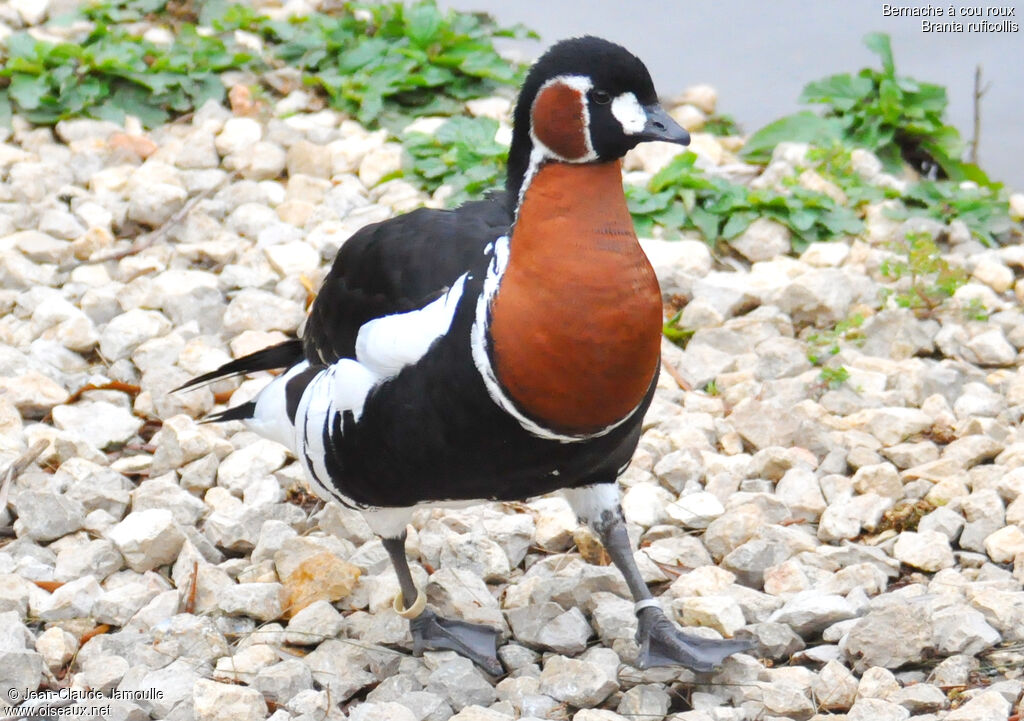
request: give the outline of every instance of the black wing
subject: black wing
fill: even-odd
[[[484,200],[467,203],[454,210],[419,209],[398,217],[364,227],[348,239],[340,249],[311,309],[301,340],[290,340],[232,361],[185,384],[182,389],[229,376],[288,367],[305,359],[315,365],[330,364],[341,358],[354,358],[356,338],[360,327],[369,320],[422,307],[439,296],[480,257],[487,245],[508,232],[512,219],[505,193],[494,193]]]
[[[511,218],[502,192],[484,200],[467,203],[455,210],[420,209],[361,229],[342,245],[313,305],[303,333],[303,349],[306,358],[315,363],[331,363],[341,358],[354,357],[356,337],[361,326],[372,319],[423,307],[441,294],[483,254],[485,246],[508,232]]]

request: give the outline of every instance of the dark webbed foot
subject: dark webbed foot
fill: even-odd
[[[471,660],[492,676],[502,676],[505,672],[496,654],[499,631],[489,626],[444,618],[429,610],[425,610],[409,623],[414,642],[414,654],[419,655],[428,650],[451,650]]]
[[[721,664],[730,655],[748,650],[754,645],[745,639],[708,639],[683,632],[671,622],[660,608],[648,607],[639,611],[637,638],[640,649],[636,666],[641,669],[659,666],[682,666],[698,672],[709,672]]]

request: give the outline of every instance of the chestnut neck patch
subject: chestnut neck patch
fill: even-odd
[[[587,115],[586,102],[581,91],[563,82],[555,81],[541,90],[533,103],[532,112],[532,127],[534,136],[545,146],[562,159],[569,161],[584,159],[591,151],[588,141]]]
[[[657,279],[636,238],[622,188],[620,162],[590,164],[545,163],[527,188],[509,244],[509,260],[491,307],[490,335],[493,367],[505,393],[522,412],[546,429],[575,435],[597,433],[627,417],[641,403],[656,375],[659,360],[662,317],[661,297]]]

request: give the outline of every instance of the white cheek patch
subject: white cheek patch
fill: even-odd
[[[635,96],[632,92],[626,92],[614,98],[611,105],[611,111],[614,117],[618,120],[626,134],[633,135],[642,131],[647,121],[647,115]]]

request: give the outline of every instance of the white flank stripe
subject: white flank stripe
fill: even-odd
[[[294,453],[296,449],[294,431],[286,410],[286,396],[285,392],[287,384],[293,377],[309,368],[309,363],[305,361],[296,365],[287,372],[273,379],[257,396],[253,417],[246,420],[246,425],[250,430],[287,447]]]
[[[288,419],[285,390],[288,381],[309,367],[308,361],[299,364],[271,382],[258,397],[253,419],[247,423],[251,429],[289,447],[302,463],[317,495],[326,500],[337,500],[346,505],[358,505],[340,493],[328,474],[326,460],[332,438],[325,439],[325,428],[330,431],[339,415],[351,412],[356,421],[360,418],[366,398],[374,386],[421,359],[437,339],[447,333],[463,293],[466,273],[452,285],[449,291],[422,309],[375,319],[365,324],[357,334],[356,349],[357,360],[342,359],[317,373],[306,386],[297,407],[294,427]]]
[[[418,361],[436,340],[447,333],[462,295],[466,273],[456,280],[447,293],[421,309],[374,319],[363,325],[358,332],[355,348],[357,360],[382,379],[398,374],[401,369]]]

